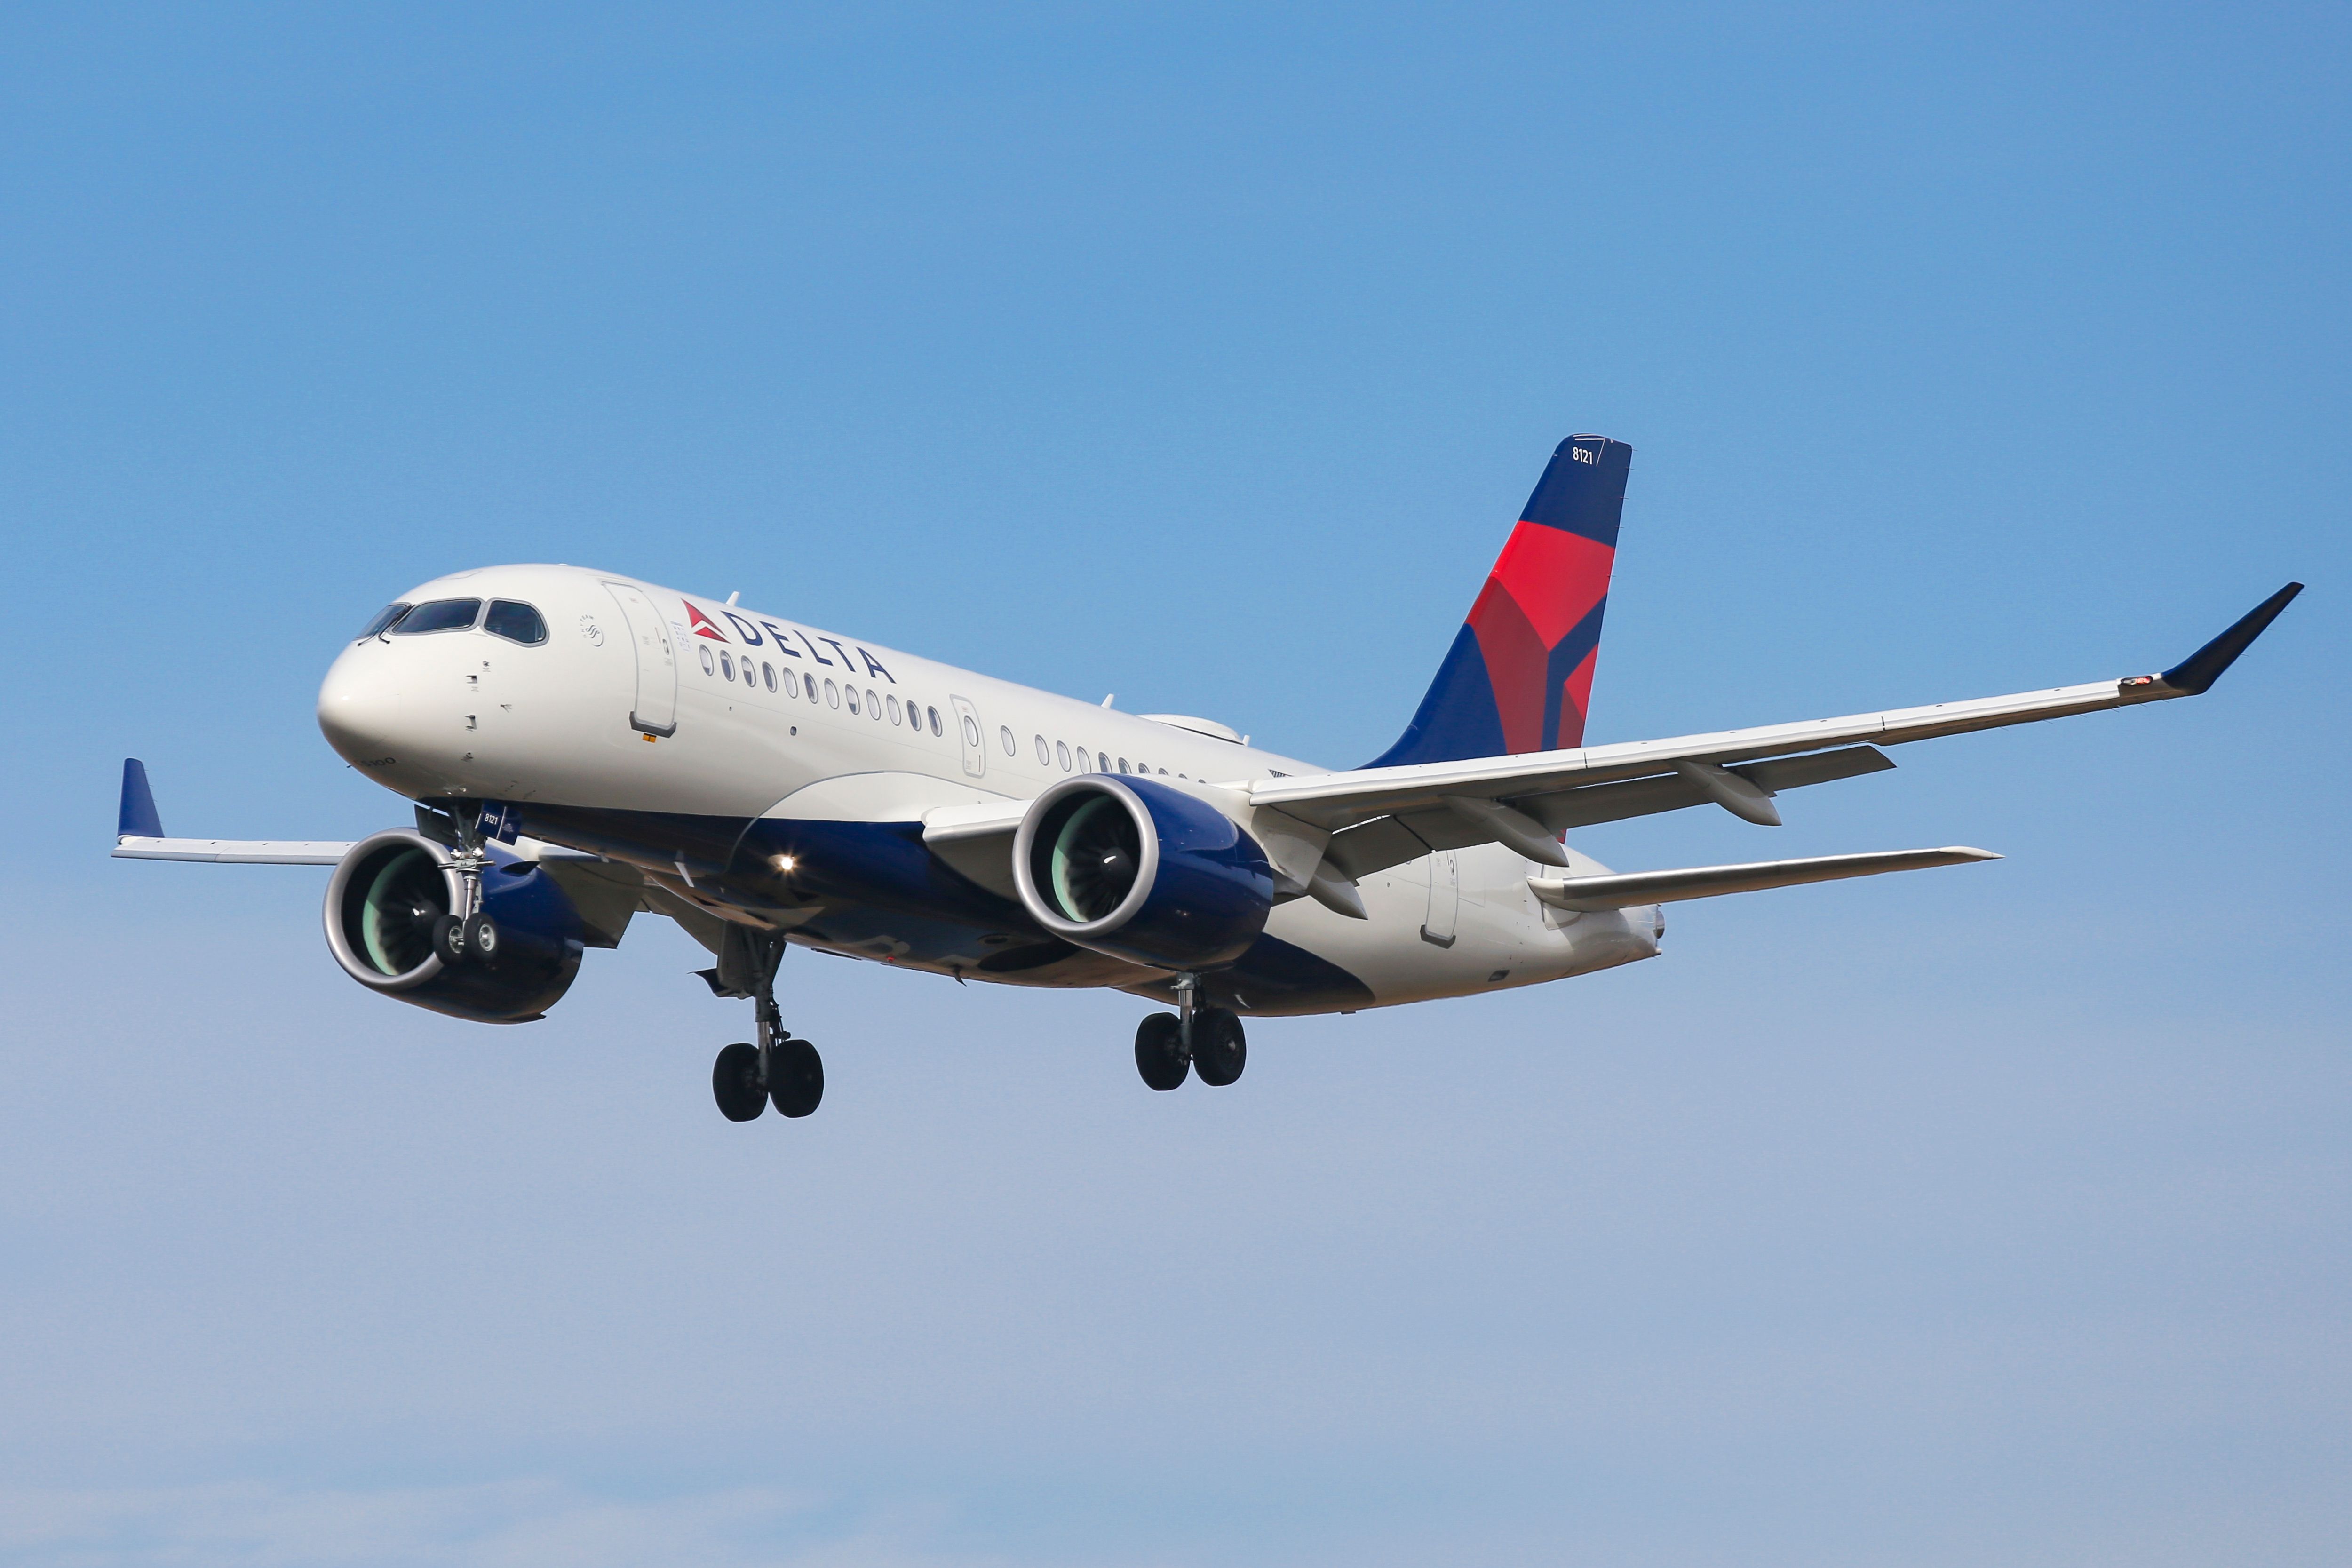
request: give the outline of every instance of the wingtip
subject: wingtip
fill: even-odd
[[[118,820],[118,843],[128,837],[163,837],[159,815],[143,763],[135,757],[124,760]]]
[[[2006,858],[1998,853],[1974,847],[1946,847],[1938,852],[1970,861],[1997,860]]]
[[[2162,672],[2159,680],[2176,693],[2197,696],[2205,693],[2304,589],[2302,582],[2290,582],[2180,663]]]

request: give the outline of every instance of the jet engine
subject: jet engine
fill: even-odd
[[[1276,886],[1262,848],[1227,816],[1190,794],[1151,779],[1089,773],[1058,782],[1034,799],[1014,837],[1013,871],[1021,900],[1030,915],[1053,934],[1091,950],[1162,969],[1196,970],[1230,963],[1244,952],[1265,926]]]
[[[594,939],[568,896],[544,868],[492,846],[493,863],[483,871],[483,910],[497,921],[500,938],[496,961],[447,964],[432,945],[435,922],[456,908],[462,887],[445,847],[416,832],[394,828],[353,844],[331,875],[323,908],[328,946],[345,973],[371,990],[446,1015],[478,1022],[518,1023],[536,1019],[562,996],[578,972],[584,945]]]

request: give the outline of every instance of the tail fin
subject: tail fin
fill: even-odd
[[[1579,434],[1559,444],[1412,722],[1394,745],[1367,766],[1401,765],[1571,748],[1581,744],[1632,452],[1630,446],[1602,437]]]

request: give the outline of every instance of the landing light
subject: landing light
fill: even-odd
[[[795,868],[797,862],[796,857],[787,854],[773,857],[772,863],[776,870],[782,873],[790,873]]]

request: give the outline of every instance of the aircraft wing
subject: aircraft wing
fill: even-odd
[[[1351,879],[1439,850],[1498,841],[1541,863],[1567,865],[1556,836],[1572,826],[1711,803],[1763,826],[1780,821],[1771,798],[1778,791],[1893,766],[1877,747],[2203,693],[2300,591],[2303,584],[2290,583],[2184,661],[2159,674],[1880,712],[1574,750],[1255,780],[1241,785],[1254,809],[1281,813],[1330,837],[1324,856],[1329,866]]]
[[[114,858],[229,863],[297,865],[334,865],[352,847],[349,842],[199,839],[121,835],[111,853]]]
[[[1854,854],[1624,874],[1589,875],[1559,879],[1528,878],[1528,886],[1539,900],[1568,911],[1584,912],[1715,897],[1885,873],[1971,863],[2000,858],[1991,852],[1968,846]]]
[[[286,865],[336,865],[352,847],[353,841],[249,840],[170,837],[164,835],[146,770],[139,759],[125,759],[114,858],[173,861]],[[523,838],[516,846],[522,858],[542,862],[602,860],[600,856]]]

